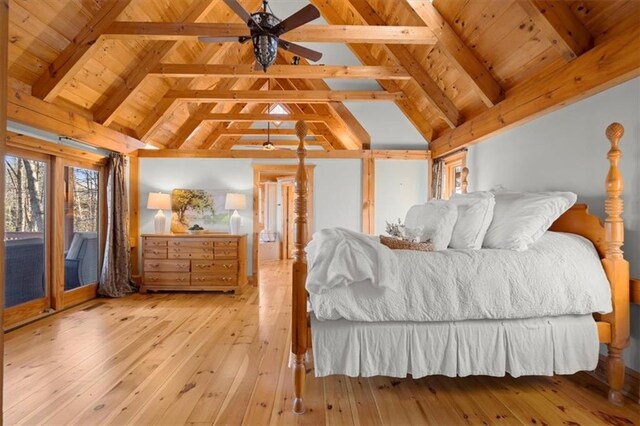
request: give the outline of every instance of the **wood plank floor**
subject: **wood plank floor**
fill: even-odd
[[[289,265],[272,261],[263,265],[260,289],[250,288],[241,295],[164,293],[132,296],[122,299],[99,299],[7,334],[5,350],[5,424],[118,424],[240,424],[257,425],[298,423],[316,425],[325,424],[388,425],[419,424],[614,424],[619,425],[640,424],[640,407],[628,400],[624,408],[613,407],[606,402],[606,389],[587,374],[564,377],[491,378],[481,377],[451,379],[438,376],[418,380],[385,378],[353,379],[340,376],[321,379],[308,376],[306,399],[308,412],[302,417],[290,413],[291,377],[288,367],[290,306]]]

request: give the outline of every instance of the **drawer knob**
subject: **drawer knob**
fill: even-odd
[[[222,277],[223,281],[228,282],[232,280],[232,278],[228,277],[223,277],[223,279]]]
[[[151,280],[152,281],[156,282],[157,280],[158,282],[158,278],[156,277],[152,277]]]
[[[234,266],[231,264],[224,264],[223,267],[227,269],[230,269]]]

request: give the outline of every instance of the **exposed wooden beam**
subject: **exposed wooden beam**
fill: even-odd
[[[106,94],[106,101],[94,110],[94,120],[99,123],[109,125],[117,112],[127,100],[137,89],[148,73],[152,69],[172,50],[177,43],[176,41],[159,41],[152,44],[147,50],[143,58],[140,62],[126,78],[124,84],[118,86]],[[219,1],[205,0],[194,0],[183,13],[180,20],[183,25],[187,23],[192,23],[206,16],[208,13]]]
[[[520,5],[548,39],[562,54],[566,61],[572,60],[593,47],[593,37],[587,29],[578,18],[571,10],[569,3],[562,1],[538,0],[517,0]]]
[[[418,44],[425,45],[435,44],[437,40],[430,29],[426,27],[393,26],[321,25],[305,25],[288,32],[282,36],[283,40],[294,42],[362,43],[385,44]],[[193,23],[189,24],[168,22],[115,22],[105,31],[105,37],[110,38],[145,40],[195,40],[199,37],[231,37],[248,36],[249,32],[246,24],[214,23]]]
[[[312,107],[319,113],[326,116],[332,116],[334,120],[327,120],[326,123],[333,129],[335,134],[340,134],[343,143],[347,149],[370,149],[371,138],[369,134],[346,106],[341,102],[330,102],[326,105],[319,105]],[[329,90],[330,88],[327,83],[321,80],[291,79],[290,82],[299,90]]]
[[[600,44],[571,62],[553,71],[543,71],[532,78],[516,86],[509,91],[505,100],[454,129],[446,132],[435,140],[430,146],[434,157],[441,157],[453,151],[479,142],[502,131],[515,127],[546,113],[550,112],[609,88],[640,75],[640,26],[635,26],[627,31]]]
[[[357,91],[309,90],[294,91],[290,90],[275,90],[267,91],[245,90],[227,90],[223,91],[213,90],[184,90],[180,91],[172,90],[166,93],[167,98],[181,99],[185,101],[198,102],[225,102],[229,103],[264,102],[285,102],[308,103],[324,103],[336,101],[357,101],[361,102],[374,101],[394,101],[404,99],[404,93],[391,93],[384,91]]]
[[[241,146],[262,146],[266,141],[266,139],[245,140],[241,139],[235,142],[234,141],[234,146],[240,145]],[[289,140],[272,140],[270,141],[273,145],[278,146],[290,146],[296,148],[298,141],[294,139]],[[312,145],[323,145],[327,142],[323,137],[322,139],[308,140],[305,141],[305,144]]]
[[[431,152],[428,150],[372,150],[371,152],[373,159],[385,159],[408,160],[427,160],[431,158]]]
[[[296,122],[300,120],[303,120],[307,122],[322,122],[326,120],[326,118],[318,114],[290,114],[240,113],[203,113],[195,116],[195,118],[204,121],[231,122]]]
[[[204,142],[198,147],[201,149],[213,149],[220,140],[220,136],[219,132],[224,129],[232,126],[235,124],[232,122],[219,122],[214,128],[206,138]],[[234,104],[228,112],[232,114],[236,114],[247,113],[246,110],[248,104],[241,104]],[[251,87],[254,89],[257,87],[257,82],[254,82],[254,86]],[[223,104],[219,104],[218,109],[221,108]],[[267,83],[262,82],[263,85]]]
[[[85,142],[91,145],[123,153],[127,153],[145,147],[144,143],[136,139],[94,122],[84,116],[44,101],[29,94],[29,87],[15,79],[9,78],[8,103],[8,117],[12,120],[38,128]]]
[[[484,65],[467,46],[429,0],[408,0],[408,2],[418,16],[434,33],[444,53],[483,101],[487,106],[491,107],[502,100],[504,96],[503,90]]]
[[[194,58],[194,62],[205,64],[212,61],[229,61],[235,63],[243,63],[249,61],[249,56],[253,58],[253,50],[248,45],[244,46],[234,46],[230,44],[223,45],[217,44],[209,44]],[[149,113],[138,127],[136,131],[141,140],[147,140],[166,120],[170,118],[173,111],[179,105],[179,101],[175,99],[168,99],[163,97],[153,109]],[[170,88],[173,90],[184,90],[189,88],[194,81],[194,78],[181,78]],[[231,89],[237,81],[236,77],[228,79],[224,79],[216,84],[216,89]],[[203,109],[204,112],[209,112],[215,105],[212,106],[209,110]],[[231,47],[236,47],[235,52]]]
[[[323,124],[310,123],[309,127],[326,137],[333,147],[337,149],[362,149],[362,141],[358,137],[346,124],[342,117],[336,118],[335,112],[332,107],[326,104],[294,104],[290,103],[286,105],[290,110],[294,111],[298,110],[305,113],[316,113],[328,118]],[[277,79],[277,85],[284,90],[305,90],[311,87],[306,80],[296,79]],[[317,87],[329,87],[323,82],[319,81]],[[367,133],[364,137],[366,144],[370,138]],[[353,116],[348,110],[343,114],[346,116]]]
[[[143,158],[292,158],[296,158],[296,152],[289,150],[275,150],[271,151],[261,150],[210,150],[164,149],[159,150],[138,150],[138,157]],[[357,159],[371,157],[376,155],[376,150],[336,150],[328,152],[317,150],[309,150],[307,154],[308,158]],[[428,159],[429,155],[428,151],[400,151],[402,156],[410,156],[406,159]],[[386,156],[390,151],[384,151]]]
[[[387,50],[398,62],[402,66],[406,69],[422,90],[426,98],[434,107],[449,127],[454,128],[462,121],[461,116],[459,111],[453,103],[417,60],[413,54],[405,47],[398,45],[386,45]],[[350,0],[350,4],[355,12],[366,22],[370,25],[377,26],[383,26],[387,24],[377,13],[366,0]],[[317,0],[313,0],[314,4],[321,1]]]
[[[77,34],[70,43],[47,68],[47,69],[32,86],[32,92],[34,96],[47,101],[51,101],[57,96],[68,81],[76,75],[100,44],[99,39],[103,33],[115,20],[132,0],[105,1],[101,8],[83,28]]]
[[[433,134],[433,129],[430,124],[425,118],[423,113],[408,99],[395,101],[398,107],[403,112],[426,141],[431,141]],[[371,53],[370,46],[363,44],[348,44],[348,46],[357,58],[365,65],[370,66],[374,66],[379,64],[379,60]],[[343,23],[342,19],[333,7],[326,2],[315,1],[311,0],[319,9],[326,20],[331,23]],[[389,92],[398,92],[403,90],[395,81],[383,80],[377,80],[378,84],[384,89]],[[393,65],[397,66],[395,59]],[[388,64],[386,66],[393,66]]]
[[[45,141],[35,138],[13,132],[8,132],[6,138],[6,144],[11,147],[18,148],[25,148],[33,151],[70,159],[77,161],[79,160],[88,163],[96,164],[103,163],[106,157],[99,154],[73,148],[63,145]]]
[[[288,136],[295,136],[296,134],[295,129],[280,129],[276,128],[266,129],[254,129],[250,128],[246,129],[228,128],[220,131],[221,135],[229,136],[233,136],[262,135],[266,136],[268,132],[270,135]],[[308,135],[315,135],[313,131],[309,130]]]
[[[228,65],[222,64],[168,64],[164,63],[151,70],[150,74],[168,77],[197,77],[201,76],[218,77],[269,78],[288,78],[321,79],[327,78],[340,79],[365,79],[388,80],[408,80],[412,78],[403,67],[375,66],[353,66],[331,65],[273,65],[267,69],[266,73],[261,70],[256,70],[253,64]]]

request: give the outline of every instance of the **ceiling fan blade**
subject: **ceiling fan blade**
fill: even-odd
[[[243,21],[247,25],[251,19],[252,21],[252,18],[250,14],[239,4],[237,0],[224,0],[225,4],[231,8]]]
[[[284,20],[282,21],[273,28],[273,32],[278,35],[285,33],[301,26],[320,17],[320,13],[316,7],[310,4],[309,4]]]
[[[239,38],[238,37],[228,36],[212,37],[208,36],[201,36],[203,37],[198,37],[198,41],[202,42],[203,43],[217,43],[234,42],[238,42]]]
[[[281,40],[279,40],[278,43],[279,47],[310,60],[316,62],[322,58],[322,53],[305,47],[297,44]]]

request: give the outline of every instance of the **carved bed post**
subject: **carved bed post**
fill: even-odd
[[[624,127],[618,123],[613,123],[606,129],[606,135],[611,144],[611,148],[607,156],[610,162],[610,168],[606,179],[605,226],[606,254],[602,262],[611,283],[613,312],[603,318],[611,324],[611,341],[608,345],[607,376],[610,389],[608,397],[610,402],[617,405],[623,405],[624,398],[621,392],[624,384],[625,368],[622,354],[629,341],[629,264],[624,258],[621,248],[624,240],[624,225],[621,215],[623,211],[623,201],[621,197],[623,189],[623,180],[618,165],[621,154],[619,147],[619,142],[624,133]]]
[[[461,190],[463,194],[467,194],[468,182],[468,177],[469,171],[468,167],[464,167],[461,172]]]
[[[292,275],[292,345],[294,386],[293,411],[296,415],[304,413],[303,395],[305,382],[305,356],[307,349],[307,295],[305,287],[307,272],[307,262],[305,248],[307,240],[307,205],[308,184],[305,165],[306,150],[304,144],[304,139],[307,133],[307,124],[303,121],[297,121],[296,126],[296,133],[299,140],[297,154],[299,162],[295,180],[295,192],[296,196],[294,208],[295,216],[295,248]]]

